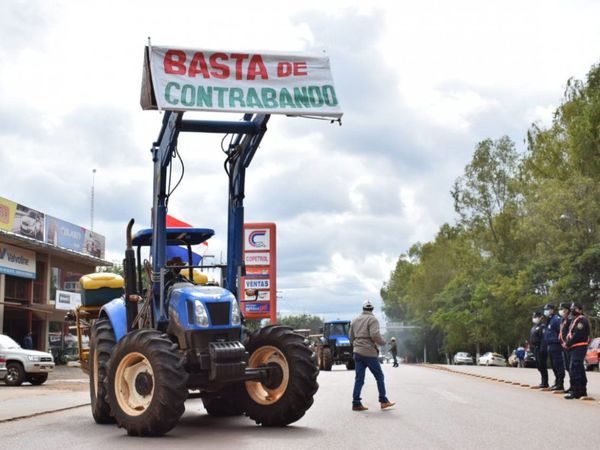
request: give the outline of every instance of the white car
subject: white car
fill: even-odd
[[[3,379],[5,376],[7,371],[6,366],[6,359],[4,355],[0,355],[0,379]]]
[[[474,362],[473,358],[471,354],[467,352],[459,352],[454,355],[453,361],[454,365],[462,365],[460,364],[472,365]]]
[[[478,364],[488,366],[497,366],[506,367],[507,363],[505,358],[501,355],[496,353],[491,352],[487,352],[478,359]]]
[[[12,339],[5,335],[0,335],[0,353],[5,360],[6,367],[6,371],[3,377],[6,384],[10,386],[18,386],[27,381],[34,385],[41,385],[46,381],[50,372],[54,371],[55,365],[52,354],[44,352],[24,349]]]

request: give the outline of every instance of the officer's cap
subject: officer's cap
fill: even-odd
[[[535,311],[535,313],[534,311],[532,317],[534,318],[538,317],[536,318],[542,317],[542,315],[539,311]]]
[[[555,309],[554,305],[549,303],[544,306],[544,310],[553,310]]]
[[[559,306],[559,309],[566,309],[570,310],[571,308],[571,303],[565,302],[561,302]]]
[[[577,309],[581,310],[583,309],[583,305],[581,303],[577,302],[573,302],[571,305],[571,309]]]

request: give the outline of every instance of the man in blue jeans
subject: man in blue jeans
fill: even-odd
[[[361,391],[364,384],[364,378],[367,367],[376,378],[379,395],[379,400],[381,409],[387,409],[395,405],[395,402],[390,402],[386,395],[384,380],[384,375],[378,359],[379,351],[377,345],[384,345],[386,342],[380,334],[378,320],[373,314],[374,307],[371,301],[367,300],[363,303],[363,313],[353,320],[351,324],[349,335],[353,347],[355,366],[355,382],[353,396],[352,411],[364,411],[369,409],[361,403]]]

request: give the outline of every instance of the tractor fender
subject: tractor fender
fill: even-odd
[[[103,306],[100,312],[100,317],[105,316],[108,318],[112,326],[117,343],[127,334],[127,327],[126,308],[124,298],[120,297],[113,300]]]

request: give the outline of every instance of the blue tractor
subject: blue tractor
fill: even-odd
[[[348,370],[354,370],[355,366],[354,363],[352,346],[349,337],[349,331],[351,322],[346,320],[334,320],[336,321],[324,322],[323,335],[319,340],[316,347],[316,352],[318,365],[321,370],[330,371],[334,364],[345,364]]]
[[[201,398],[209,414],[218,415],[244,414],[262,426],[284,426],[300,419],[310,407],[318,387],[316,361],[302,338],[290,328],[275,325],[262,328],[250,335],[246,332],[239,302],[238,283],[244,272],[242,258],[245,172],[265,132],[269,114],[245,114],[242,121],[183,120],[183,112],[166,111],[157,141],[153,144],[154,180],[152,227],[133,234],[133,218],[127,226],[123,289],[114,277],[99,275],[83,283],[83,305],[77,314],[92,321],[89,355],[90,392],[92,415],[97,423],[116,423],[132,436],[161,436],[175,426],[184,412],[184,402],[189,398]],[[181,158],[177,145],[179,132],[229,133],[232,137],[226,152],[225,168],[229,179],[228,252],[222,287],[195,284],[192,264],[169,265],[166,260],[167,246],[185,246],[192,262],[191,247],[213,236],[213,230],[194,228],[166,228],[166,215],[169,198],[173,192],[170,183],[171,164],[175,158]],[[149,260],[142,260],[143,247],[149,248]]]

